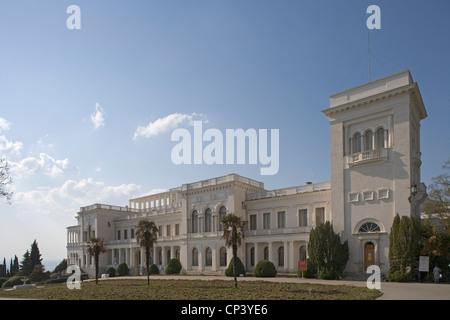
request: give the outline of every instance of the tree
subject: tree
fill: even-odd
[[[419,217],[414,217],[404,216],[400,217],[397,213],[392,224],[389,239],[389,255],[390,268],[387,275],[388,281],[407,281],[412,280],[412,272],[416,266],[416,262],[420,253],[421,227]]]
[[[88,252],[90,256],[94,256],[95,266],[95,278],[96,284],[98,284],[98,280],[99,262],[99,257],[101,253],[106,252],[106,248],[104,247],[103,240],[102,238],[97,238],[93,238],[92,237],[88,243]]]
[[[314,228],[310,233],[308,248],[308,253],[311,263],[316,268],[315,272],[321,279],[337,279],[341,278],[349,257],[348,244],[346,240],[342,245],[340,236],[334,232],[332,224],[328,221]]]
[[[8,191],[8,190],[7,186],[11,184],[12,184],[12,180],[10,176],[8,162],[4,159],[0,159],[0,198],[1,198],[5,197],[8,203],[11,204],[13,193],[12,191]]]
[[[427,188],[428,198],[423,207],[422,211],[428,214],[435,214],[440,218],[440,222],[447,232],[450,232],[450,173],[448,172],[450,169],[450,157],[442,167],[445,171],[441,174],[433,178],[432,177],[432,182]]]
[[[30,254],[28,250],[27,250],[23,257],[20,267],[20,274],[24,276],[28,276],[32,271],[32,267]]]
[[[141,247],[145,247],[146,256],[145,256],[147,275],[147,284],[150,284],[149,280],[150,270],[150,249],[152,249],[154,244],[157,240],[158,229],[153,221],[140,220],[138,224],[136,234],[136,238],[139,243]]]
[[[226,215],[226,217],[221,221],[224,225],[224,232],[222,238],[225,239],[225,243],[227,247],[232,247],[233,263],[234,288],[237,288],[237,274],[236,270],[237,258],[237,250],[240,246],[242,241],[245,237],[245,230],[247,222],[240,219],[241,218],[231,213]]]
[[[31,270],[34,270],[34,267],[37,265],[41,265],[41,261],[42,261],[41,255],[36,241],[35,239],[33,243],[31,246],[30,259],[31,257]]]
[[[59,264],[54,270],[53,273],[58,273],[65,272],[67,269],[67,259],[63,259]]]

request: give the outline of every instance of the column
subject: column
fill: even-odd
[[[284,250],[284,270],[287,271],[288,269],[288,262],[289,264],[288,257],[288,246],[290,244],[286,241],[283,242]]]
[[[268,244],[268,252],[269,256],[268,257],[269,261],[274,262],[273,255],[273,244],[274,243],[270,242]]]
[[[289,262],[289,267],[288,271],[291,272],[295,272],[295,256],[294,245],[294,241],[290,241],[289,244],[289,258],[288,256]]]
[[[162,247],[162,258],[161,265],[163,265],[163,266],[167,264],[166,259],[166,254],[165,247]]]
[[[217,254],[216,245],[215,245],[211,247],[212,251],[212,267],[211,265],[212,271],[217,271]]]
[[[254,254],[255,254],[254,259],[255,265],[253,266],[256,266],[260,259],[259,252],[259,247],[258,242],[255,242],[254,245]]]

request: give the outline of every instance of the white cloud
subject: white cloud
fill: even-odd
[[[9,141],[4,135],[0,137],[0,154],[16,154],[16,155],[20,154],[21,150],[22,150],[23,144],[22,142],[13,142]]]
[[[97,103],[96,102],[95,110],[93,114],[91,116],[91,120],[94,126],[94,129],[98,129],[100,127],[105,125],[105,121],[103,116],[104,112],[100,105]]]
[[[194,117],[199,116],[198,114],[193,113],[192,115],[176,113],[174,113],[167,116],[158,119],[153,122],[151,122],[146,126],[139,126],[134,134],[134,140],[140,136],[148,138],[168,131],[176,128],[183,124],[183,123],[188,122],[192,124]]]
[[[10,129],[10,126],[12,124],[5,119],[0,117],[0,131],[6,131]]]
[[[52,177],[56,177],[74,173],[77,172],[77,168],[71,165],[68,159],[58,160],[53,158],[45,153],[40,153],[39,158],[31,157],[25,158],[18,162],[10,162],[11,172],[12,175],[19,178],[28,177],[37,174],[43,174]]]
[[[79,181],[71,180],[67,180],[60,186],[52,188],[48,187],[38,188],[34,190],[25,192],[17,192],[14,196],[14,203],[20,206],[24,205],[34,210],[33,212],[44,214],[53,214],[58,215],[62,213],[75,215],[78,211],[80,207],[87,206],[96,203],[126,205],[129,199],[142,192],[140,186],[135,184],[124,184],[116,186],[107,186],[105,183],[96,181],[92,178],[87,178]],[[67,220],[67,224],[74,222]]]

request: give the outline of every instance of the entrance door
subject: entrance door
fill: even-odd
[[[375,264],[374,257],[375,252],[374,248],[374,244],[371,242],[367,242],[364,247],[364,270],[367,270],[368,267]]]

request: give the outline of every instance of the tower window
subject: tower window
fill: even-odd
[[[361,135],[360,133],[356,133],[353,138],[353,153],[358,153],[362,151],[361,148],[361,142],[362,140]]]

